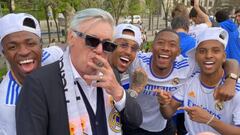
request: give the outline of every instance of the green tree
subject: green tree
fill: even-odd
[[[79,7],[83,9],[84,8],[102,8],[103,4],[103,1],[101,0],[80,0],[80,4],[81,6]]]
[[[115,20],[116,24],[118,24],[118,23],[120,16],[122,16],[123,9],[124,9],[126,4],[126,0],[105,0],[104,3],[105,6],[103,8],[110,12],[113,16]]]
[[[156,5],[155,0],[146,0],[145,3],[146,1],[146,5],[148,16],[149,17],[148,20],[149,20],[148,25],[148,30],[151,30],[152,28],[152,35],[153,33],[153,15],[155,11],[156,8],[155,7]]]
[[[140,14],[142,10],[141,8],[140,1],[138,0],[129,0],[128,3],[128,9],[127,7],[128,11],[127,9],[129,15],[131,15],[132,16],[132,20],[133,19],[133,15],[138,14]],[[133,22],[133,20],[131,21]]]
[[[171,10],[171,1],[167,0],[165,4],[163,0],[161,0],[161,2],[163,9],[165,17],[165,25],[166,29],[168,26],[168,22],[169,18],[168,18],[170,10]]]

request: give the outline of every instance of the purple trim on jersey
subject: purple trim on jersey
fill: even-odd
[[[170,76],[173,70],[173,65],[171,69],[171,70],[166,77],[162,77],[156,76],[153,72],[151,67],[152,63],[152,54],[150,58],[150,62],[149,66],[151,74],[155,77],[160,79],[164,79]]]
[[[203,81],[200,81],[200,84],[204,87],[208,89],[214,89],[216,87],[214,86],[211,87],[206,85],[201,82]]]
[[[181,100],[178,99],[174,96],[171,97],[178,102],[180,102],[183,106],[183,102],[185,101]]]
[[[216,86],[212,86],[212,87],[206,85],[202,83],[201,79],[200,81],[201,85],[206,88],[209,89],[215,89]],[[221,80],[221,81],[219,85],[223,84],[223,79],[226,77],[222,77]]]

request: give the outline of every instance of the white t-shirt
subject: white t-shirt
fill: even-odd
[[[151,66],[152,53],[148,53],[140,53],[138,54],[138,58],[136,58],[129,69],[129,73],[133,73],[133,72],[136,68],[141,66],[146,72],[148,76],[148,82],[143,91],[137,98],[137,101],[141,107],[143,115],[143,122],[140,127],[148,131],[154,132],[158,132],[163,130],[165,128],[167,120],[164,119],[159,109],[159,104],[157,100],[156,94],[153,90],[158,88],[175,93],[178,88],[185,83],[187,78],[190,77],[190,76],[195,69],[195,63],[190,64],[188,59],[181,56],[177,57],[174,64],[173,69],[169,75],[170,76],[164,77],[166,78],[161,78],[153,74],[153,73],[150,66]]]
[[[0,85],[0,135],[16,135],[15,116],[15,107],[17,99],[21,89],[21,85],[17,82],[10,71],[8,71],[5,77],[2,81]],[[63,51],[59,47],[55,46],[47,48],[43,48],[42,59],[42,65],[46,65],[54,62],[58,60],[63,55]]]
[[[192,25],[189,27],[189,33],[188,31],[189,35],[190,35],[194,38],[196,39],[196,37],[198,37],[200,33],[204,31],[205,29],[209,27],[206,23],[200,23],[202,24]]]
[[[224,106],[223,110],[218,111],[215,107],[215,103],[213,95],[214,90],[213,86],[212,88],[205,86],[200,82],[199,77],[200,73],[198,73],[195,75],[187,81],[185,85],[173,96],[177,101],[183,102],[183,105],[192,107],[193,106],[200,106],[211,114],[215,116],[215,117],[228,124],[236,125],[240,125],[240,81],[239,79],[236,85],[236,94],[233,99],[232,99],[228,101],[224,102]],[[198,123],[191,120],[190,119],[187,113],[185,111],[185,126],[187,130],[189,135],[195,135],[201,132],[209,131],[212,132],[220,134],[216,131],[211,127],[205,124]],[[222,84],[224,80],[222,78],[221,84]]]

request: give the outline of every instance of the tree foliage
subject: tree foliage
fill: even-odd
[[[129,15],[134,16],[132,15],[139,14],[140,14],[142,10],[141,5],[139,0],[129,0],[128,3],[128,9],[127,7],[128,11],[127,9]]]
[[[110,12],[115,19],[116,24],[118,24],[119,19],[122,14],[123,9],[125,8],[126,2],[128,0],[105,0],[104,3],[105,6],[103,8]]]

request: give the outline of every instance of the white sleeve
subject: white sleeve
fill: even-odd
[[[189,67],[189,71],[187,76],[190,77],[197,72],[201,71],[200,70],[199,66],[198,65],[194,58],[188,57],[188,61],[190,69]]]
[[[122,99],[117,102],[114,100],[115,106],[116,107],[118,111],[122,111],[124,109],[126,102],[126,93],[124,89],[123,91],[123,95]]]
[[[238,93],[234,96],[233,101],[234,99],[233,105],[235,106],[233,112],[233,124],[237,126],[240,126],[240,92],[236,92]]]
[[[56,46],[50,46],[52,47],[44,48],[43,47],[42,56],[42,65],[46,65],[54,62],[58,60],[62,57],[63,53],[63,51],[60,47]]]
[[[138,57],[141,57],[142,53],[140,52],[139,51],[136,55],[135,59],[134,60],[129,67],[127,71],[130,75],[132,73],[139,67],[143,67],[143,63],[141,59]]]

